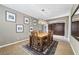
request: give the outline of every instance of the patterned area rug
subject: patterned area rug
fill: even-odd
[[[54,54],[56,50],[56,46],[57,48],[58,42],[57,41],[53,41],[51,45],[45,50],[43,52],[39,52],[33,49],[27,45],[23,45],[23,48],[27,51],[29,51],[27,52],[33,55],[54,55]]]

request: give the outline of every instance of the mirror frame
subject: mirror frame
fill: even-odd
[[[77,40],[79,41],[79,39],[73,35],[72,34],[72,21],[73,17],[79,8],[79,3],[77,7],[71,16],[71,36],[72,36]]]

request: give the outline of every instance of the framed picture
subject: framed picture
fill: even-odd
[[[16,32],[23,32],[24,28],[23,30],[23,25],[19,24],[17,24],[16,27]]]
[[[34,31],[33,30],[33,27],[30,27],[30,32]]]
[[[15,22],[16,20],[16,15],[13,13],[6,11],[6,16],[5,14],[6,18],[7,21]]]
[[[33,24],[36,25],[36,23]]]
[[[29,18],[24,17],[26,18],[24,18],[24,23],[27,24],[29,24]]]
[[[33,25],[36,25],[36,20],[33,20]]]

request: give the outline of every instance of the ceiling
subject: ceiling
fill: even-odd
[[[64,16],[68,15],[72,7],[72,4],[3,4],[6,6],[13,9],[21,12],[36,18],[40,19],[44,19],[45,20],[58,17],[63,16]],[[42,10],[43,10],[43,11],[42,12]]]

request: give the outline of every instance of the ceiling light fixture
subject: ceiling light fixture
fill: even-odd
[[[44,12],[46,10],[44,9],[40,10]]]
[[[37,22],[40,24],[45,25],[43,24],[48,24],[48,22],[44,20],[41,19]]]

